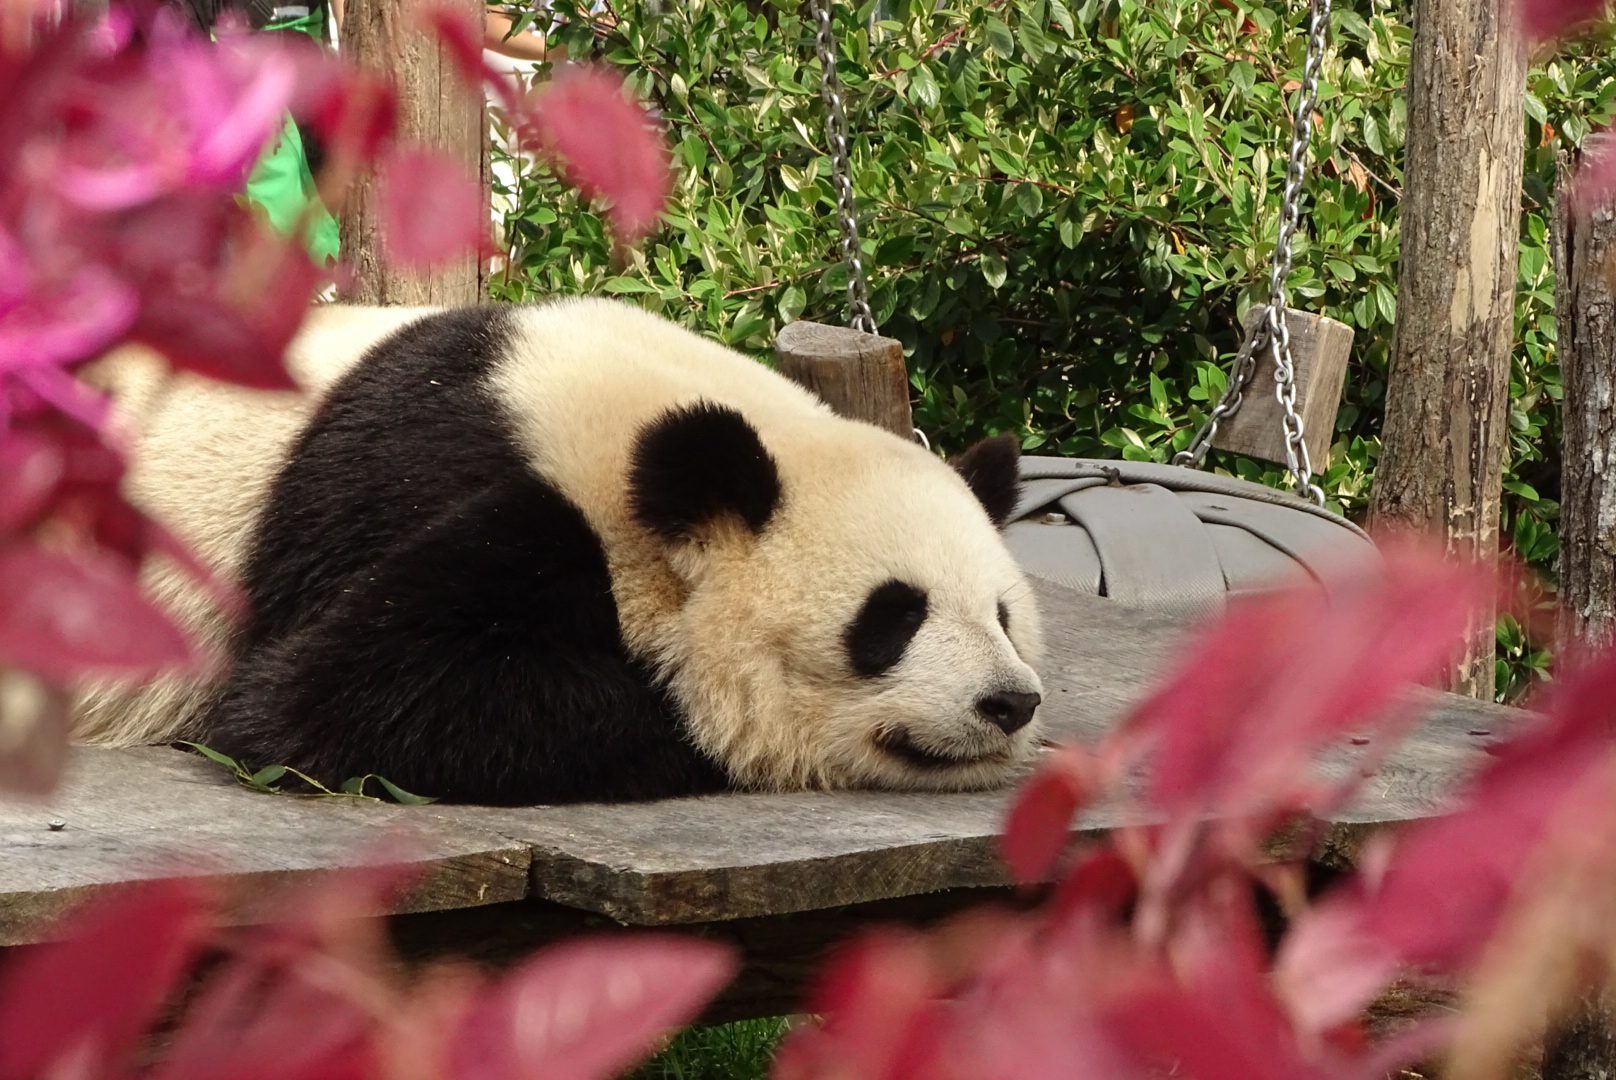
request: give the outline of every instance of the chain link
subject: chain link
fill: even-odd
[[[869,302],[868,288],[862,261],[848,147],[847,125],[837,67],[836,45],[832,25],[831,0],[810,0],[818,24],[816,49],[822,70],[822,92],[827,112],[827,133],[831,150],[833,184],[837,194],[839,222],[842,234],[842,247],[848,275],[847,288],[852,328],[873,334],[878,331]]]
[[[1174,456],[1174,464],[1190,466],[1201,464],[1222,421],[1235,414],[1243,402],[1243,391],[1255,373],[1255,357],[1265,349],[1274,363],[1275,395],[1284,413],[1282,421],[1287,463],[1297,494],[1323,506],[1324,492],[1312,479],[1312,467],[1304,436],[1304,424],[1295,408],[1296,390],[1294,364],[1287,316],[1288,299],[1287,280],[1292,267],[1292,246],[1299,227],[1307,154],[1312,132],[1312,118],[1317,99],[1317,85],[1326,42],[1331,0],[1313,0],[1305,61],[1293,123],[1289,158],[1270,278],[1269,305],[1266,319],[1257,324],[1237,355],[1228,386],[1188,449]]]

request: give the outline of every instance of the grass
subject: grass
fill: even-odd
[[[790,1024],[786,1017],[735,1022],[719,1026],[688,1028],[677,1035],[657,1056],[629,1075],[628,1080],[766,1080],[775,1051]]]

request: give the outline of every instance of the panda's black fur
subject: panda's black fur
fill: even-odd
[[[603,548],[578,509],[525,465],[484,384],[511,331],[505,310],[485,306],[430,316],[384,341],[335,386],[295,445],[271,492],[241,578],[252,613],[234,643],[232,675],[201,718],[200,740],[247,763],[292,765],[328,784],[374,772],[408,790],[449,800],[501,804],[647,798],[720,789],[725,775],[685,738],[679,708],[623,646]],[[652,451],[638,465],[656,519],[671,529],[710,495],[706,484],[678,488]],[[671,424],[660,435],[685,447],[712,447],[715,431],[730,438],[712,468],[732,469],[751,429],[726,409],[727,417],[694,416],[687,430]]]

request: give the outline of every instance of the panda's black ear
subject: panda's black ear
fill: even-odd
[[[1003,527],[1014,512],[1021,494],[1018,468],[1020,453],[1019,442],[1011,435],[1005,434],[982,440],[961,454],[951,459],[950,464],[961,474],[996,526]]]
[[[734,409],[705,401],[665,412],[641,431],[634,448],[630,471],[630,500],[633,513],[642,524],[670,542],[690,537],[700,527],[724,515],[734,515],[754,533],[761,531],[781,501],[781,486],[776,463],[764,447],[756,430]]]

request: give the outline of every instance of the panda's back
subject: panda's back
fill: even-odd
[[[241,644],[248,647],[282,635],[327,603],[351,576],[373,562],[390,547],[431,527],[468,497],[523,469],[523,463],[488,389],[488,380],[509,332],[509,315],[504,309],[488,306],[434,313],[407,324],[383,340],[329,387],[288,454],[268,493],[242,573],[252,613]]]

